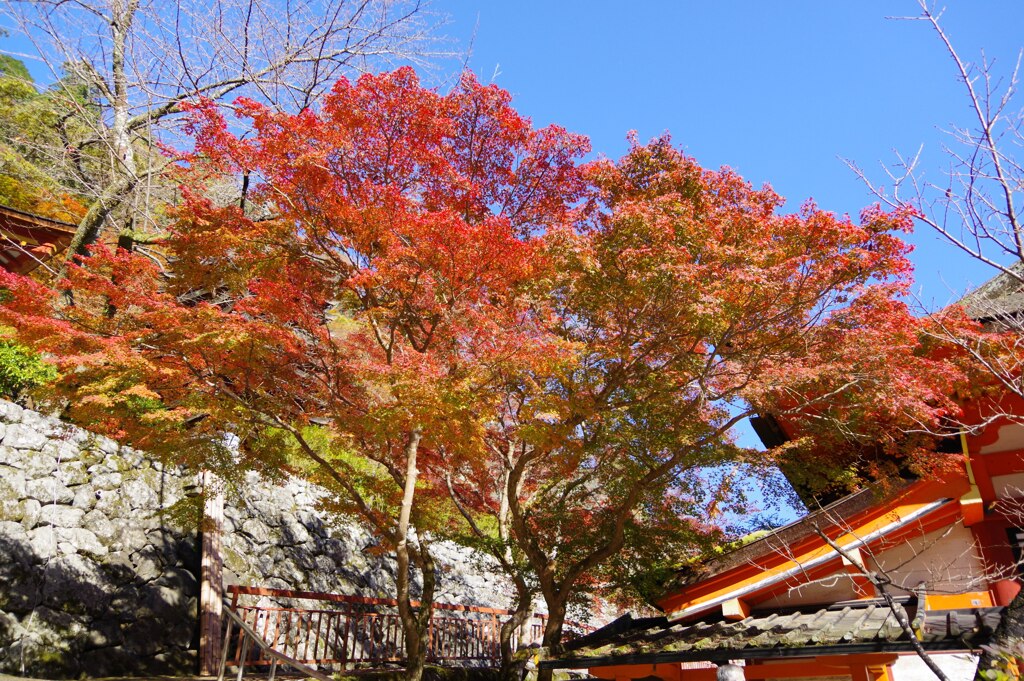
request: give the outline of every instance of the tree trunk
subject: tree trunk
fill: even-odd
[[[980,656],[975,679],[983,681],[987,678],[982,674],[991,669],[993,664],[998,658],[999,649],[1007,649],[1024,639],[1024,590],[1021,590],[1004,611],[1002,618],[989,643],[996,650],[985,648]]]
[[[529,622],[533,613],[533,594],[526,585],[525,581],[516,578],[517,598],[515,608],[510,618],[503,622],[500,629],[500,641],[501,663],[500,676],[503,681],[518,681],[521,677],[521,671],[515,663],[514,656],[516,646],[513,645],[513,638],[517,636],[524,624]]]
[[[423,589],[419,608],[416,614],[416,634],[418,638],[417,645],[418,657],[414,660],[410,655],[407,665],[407,678],[411,681],[420,681],[430,652],[431,623],[436,582],[436,567],[428,546],[422,537],[418,537],[418,549],[416,553],[416,562],[420,569],[423,582]]]
[[[222,644],[223,604],[223,559],[221,539],[224,511],[224,494],[214,489],[215,479],[211,471],[203,471],[202,476],[203,491],[205,499],[204,515],[201,527],[200,634],[200,675],[215,676],[219,670],[218,662]]]
[[[532,617],[535,591],[529,587],[521,572],[517,571],[510,543],[510,527],[509,484],[511,463],[515,449],[515,442],[509,442],[505,459],[508,465],[504,470],[500,489],[498,534],[503,548],[500,554],[496,556],[515,584],[517,595],[516,605],[512,616],[502,624],[500,632],[501,678],[507,681],[519,681],[522,672],[514,663],[514,655],[513,636],[517,636],[522,628]]]
[[[550,597],[545,593],[545,599],[548,610],[548,616],[545,622],[542,644],[548,652],[548,656],[556,655],[561,652],[562,636],[562,630],[566,614],[566,591],[561,590]],[[538,681],[551,681],[553,672],[550,668],[541,668],[538,672]]]
[[[137,171],[128,123],[129,119],[128,83],[125,61],[128,37],[131,32],[139,0],[129,0],[125,3],[113,2],[110,23],[112,54],[110,83],[104,83],[101,78],[96,85],[107,94],[113,114],[111,129],[111,152],[114,157],[114,171],[115,175],[92,202],[87,213],[81,220],[69,246],[59,273],[59,278],[66,274],[67,263],[75,256],[84,254],[86,247],[98,237],[102,225],[106,218],[121,202],[125,194],[138,184]]]
[[[96,240],[105,219],[123,200],[125,195],[136,186],[137,179],[133,177],[123,176],[110,183],[92,203],[88,211],[80,222],[65,254],[65,260],[60,272],[60,277],[65,275],[67,262],[77,255],[85,254],[87,246]]]
[[[129,0],[125,3],[119,2],[112,3],[112,15],[110,19],[112,55],[111,63],[110,104],[113,111],[112,131],[113,143],[113,151],[121,173],[129,177],[136,176],[136,166],[131,141],[131,133],[128,126],[130,114],[128,96],[128,75],[126,69],[127,40],[132,30],[135,12],[138,6],[138,0]]]
[[[566,613],[566,599],[560,595],[554,602],[547,602],[549,612],[545,624],[543,638],[543,646],[548,649],[553,653],[557,653],[561,652],[562,629],[564,624]]]
[[[407,681],[420,681],[425,665],[429,632],[423,620],[423,612],[432,610],[425,597],[418,614],[412,605],[410,588],[411,582],[410,568],[413,550],[409,543],[410,520],[418,474],[417,463],[418,446],[422,436],[421,430],[417,428],[411,432],[405,449],[406,463],[403,496],[396,536],[396,546],[397,572],[396,579],[398,610],[404,633],[407,658],[406,675]],[[422,568],[424,562],[432,562],[421,537],[419,550],[415,552]],[[424,596],[426,597],[428,576],[424,570]],[[430,584],[430,598],[432,602],[433,583]],[[434,578],[432,573],[428,578],[432,582]],[[429,623],[429,613],[425,621]]]

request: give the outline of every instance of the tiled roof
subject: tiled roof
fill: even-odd
[[[992,321],[1008,316],[1018,315],[1024,311],[1024,284],[1021,280],[1024,276],[1024,262],[1017,262],[1007,268],[1009,272],[1002,272],[956,302],[962,306],[970,317],[979,321]]]
[[[663,618],[633,620],[627,616],[576,642],[551,667],[578,667],[702,660],[748,659],[911,649],[909,639],[887,605],[871,602],[866,605],[823,609],[812,612],[756,614],[741,621],[705,621],[670,624]],[[975,649],[987,641],[999,621],[1001,607],[960,611],[928,611],[923,618],[913,621],[923,646],[930,649],[953,650]]]

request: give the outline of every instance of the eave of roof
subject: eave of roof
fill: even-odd
[[[557,669],[701,661],[720,662],[736,659],[759,659],[887,652],[911,652],[913,644],[888,607],[877,603],[822,609],[812,612],[755,614],[739,622],[720,620],[671,625],[662,618],[635,620],[623,618],[581,640],[558,659],[544,661],[542,665]],[[1003,608],[917,612],[918,635],[925,650],[974,650],[988,641],[1000,620]]]
[[[813,555],[795,556],[786,563],[782,569],[774,570],[758,576],[755,580],[730,586],[709,597],[700,597],[676,602],[676,607],[666,609],[668,618],[674,621],[703,614],[733,599],[744,598],[784,582],[794,576],[807,573],[815,569],[824,567],[828,564],[841,562],[842,556],[833,550],[829,549]],[[955,499],[943,498],[920,505],[895,519],[862,534],[847,533],[851,540],[841,544],[844,550],[852,551],[868,545],[884,536],[921,521],[951,504],[956,504]],[[784,544],[768,544],[771,553],[777,555]],[[664,604],[674,599],[666,598]],[[822,547],[828,548],[822,541]]]
[[[644,665],[702,661],[720,663],[741,659],[749,660],[816,657],[835,655],[855,655],[877,653],[908,653],[916,650],[910,641],[876,642],[860,644],[814,645],[806,646],[734,649],[718,649],[671,653],[643,654],[572,659],[562,658],[543,661],[538,665],[543,668],[560,669],[581,669],[612,666]],[[978,649],[984,642],[971,646],[953,640],[931,643],[921,643],[922,649],[931,652],[964,652]]]
[[[956,304],[963,307],[968,316],[980,322],[987,322],[1009,316],[1014,316],[1024,312],[1024,262],[1017,261],[994,277],[958,300]]]
[[[670,585],[671,590],[677,590],[720,575],[740,566],[747,565],[753,560],[769,553],[775,553],[778,546],[790,546],[799,541],[815,535],[814,522],[820,522],[824,526],[830,526],[834,517],[847,520],[876,506],[884,499],[896,497],[910,489],[917,481],[908,481],[897,486],[885,497],[881,496],[877,486],[862,489],[774,530],[751,542],[730,550],[703,563],[698,570],[688,573],[680,571]]]
[[[4,205],[0,205],[0,217],[15,221],[19,225],[27,227],[33,227],[51,229],[71,234],[75,233],[77,226],[71,223],[38,215],[17,209]]]
[[[40,216],[6,206],[0,205],[0,267],[19,274],[27,274],[67,248],[72,241],[77,227],[70,223]]]

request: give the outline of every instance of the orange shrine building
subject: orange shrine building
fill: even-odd
[[[976,435],[962,438],[965,453],[963,469],[942,479],[909,481],[881,498],[872,488],[857,492],[704,565],[700,575],[684,579],[657,604],[665,616],[635,620],[627,616],[585,638],[550,666],[558,668],[587,668],[592,676],[615,681],[642,679],[682,681],[715,679],[715,665],[732,661],[743,666],[746,679],[811,679],[823,681],[912,681],[934,677],[915,652],[911,641],[877,588],[863,572],[876,572],[892,583],[886,589],[904,611],[919,642],[951,679],[974,679],[979,646],[988,641],[1004,610],[1020,589],[1018,566],[1024,533],[1024,425],[993,422]]]
[[[556,669],[587,669],[592,676],[611,681],[695,681],[716,679],[716,666],[731,662],[742,667],[746,679],[829,681],[916,681],[936,678],[915,650],[917,643],[952,681],[974,679],[980,647],[988,642],[1021,585],[1021,557],[1024,546],[1024,426],[1003,416],[968,434],[941,441],[942,450],[962,457],[962,464],[940,478],[905,480],[887,488],[869,488],[841,498],[799,520],[678,576],[657,604],[663,616],[635,620],[629,615],[569,645],[561,657],[541,664]],[[1024,400],[1013,396],[998,406],[1004,414],[1024,414]],[[913,641],[882,592],[869,576],[881,576],[882,586],[913,631]],[[757,429],[768,447],[774,444],[763,427]]]

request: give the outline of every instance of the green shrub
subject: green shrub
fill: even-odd
[[[0,396],[10,399],[18,397],[23,391],[52,382],[56,378],[57,374],[55,367],[47,363],[36,353],[12,341],[0,340]]]

